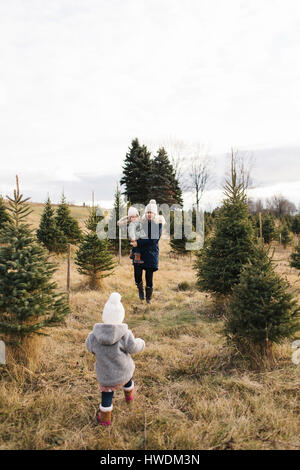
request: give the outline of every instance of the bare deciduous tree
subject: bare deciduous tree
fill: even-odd
[[[199,203],[202,197],[203,193],[206,188],[211,176],[210,169],[210,161],[209,157],[205,154],[203,146],[199,145],[195,146],[193,157],[192,156],[189,171],[189,189],[195,192],[196,207],[199,211]]]
[[[274,195],[270,198],[267,199],[266,202],[267,209],[277,217],[280,217],[288,214],[292,214],[296,212],[296,208],[295,204],[290,201],[283,196],[284,195],[278,194],[280,195]]]

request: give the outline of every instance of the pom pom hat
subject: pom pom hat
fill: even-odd
[[[128,217],[140,216],[139,215],[138,211],[135,207],[131,206],[128,211]]]
[[[125,311],[123,306],[121,302],[121,296],[118,292],[113,292],[110,296],[104,307],[102,315],[102,319],[103,323],[113,325],[117,325],[122,324],[125,315]]]
[[[149,203],[146,207],[145,210],[145,214],[147,214],[147,212],[150,212],[155,214],[156,216],[158,212],[156,201],[157,200],[151,199]]]

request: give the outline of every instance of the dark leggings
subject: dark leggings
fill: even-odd
[[[138,284],[141,282],[142,282],[142,276],[143,268],[139,267],[141,266],[134,265],[134,273],[135,283]],[[146,281],[146,286],[152,288],[153,286],[153,270],[144,269],[145,273]]]
[[[102,392],[102,394],[101,405],[104,407],[111,407],[114,394],[114,392],[112,391],[110,392]],[[130,387],[132,384],[132,379],[130,379],[129,382],[124,385],[124,387]]]

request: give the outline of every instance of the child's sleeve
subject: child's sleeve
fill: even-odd
[[[94,336],[92,332],[88,335],[88,336],[86,340],[86,345],[87,349],[90,353],[94,353],[93,348],[93,340]]]
[[[145,341],[140,338],[134,338],[134,336],[130,329],[125,336],[124,336],[123,342],[124,340],[124,347],[125,351],[131,354],[142,352],[145,347]]]

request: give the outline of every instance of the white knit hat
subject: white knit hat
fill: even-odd
[[[149,203],[146,207],[145,210],[145,214],[147,214],[147,212],[150,212],[155,214],[156,216],[158,212],[156,201],[157,200],[151,199]]]
[[[125,312],[124,308],[121,302],[121,296],[118,292],[113,292],[110,296],[104,307],[102,315],[102,319],[103,323],[108,324],[122,324],[123,320],[124,320]]]
[[[138,210],[133,206],[131,206],[128,211],[128,217],[139,216]]]

